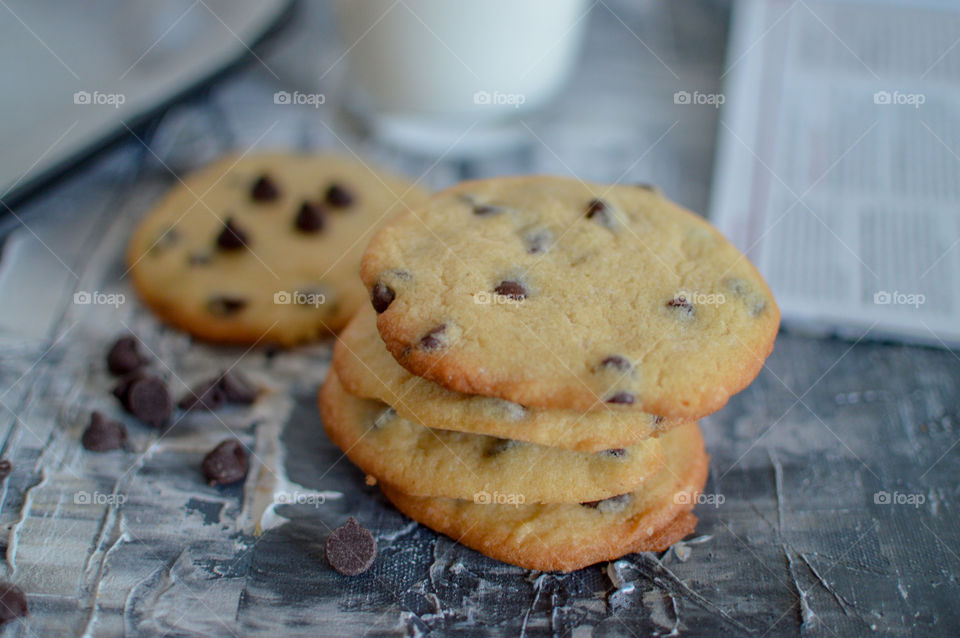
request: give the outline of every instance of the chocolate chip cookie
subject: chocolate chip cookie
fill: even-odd
[[[288,345],[318,337],[341,328],[366,296],[356,274],[362,251],[380,220],[392,212],[422,203],[427,194],[403,180],[375,171],[360,163],[330,156],[261,153],[226,157],[184,179],[139,223],[128,245],[127,260],[134,286],[147,304],[164,320],[198,337],[217,342],[247,343],[262,342]]]
[[[588,412],[559,409],[551,410],[525,406],[502,399],[456,392],[412,374],[393,359],[377,333],[375,311],[364,305],[339,336],[334,348],[334,367],[345,389],[351,394],[368,399],[376,399],[392,406],[405,418],[435,428],[480,434],[588,452],[631,446],[683,423],[680,419],[664,418],[606,403]]]
[[[691,511],[706,480],[708,460],[697,423],[691,423],[674,429],[661,437],[665,460],[664,468],[645,482],[642,488],[632,493],[598,502],[579,504],[512,505],[493,501],[486,503],[448,498],[411,497],[390,484],[381,483],[381,490],[399,510],[417,521],[490,557],[528,569],[551,571],[570,571],[605,560],[613,560],[631,552],[664,550],[693,531],[697,519]]]
[[[586,453],[486,436],[432,429],[404,418],[383,402],[355,398],[344,390],[335,371],[331,371],[319,395],[319,403],[325,429],[329,437],[362,470],[412,495],[450,497],[464,499],[504,498],[515,504],[554,502],[576,503],[604,499],[635,490],[664,464],[658,439],[649,439],[629,448]]]
[[[694,419],[715,411],[755,377],[772,348],[781,316],[768,286],[745,257],[705,221],[650,189],[625,185],[607,186],[558,177],[528,176],[464,182],[432,197],[426,204],[396,216],[378,232],[364,254],[361,273],[378,317],[377,327],[392,356],[409,371],[455,391],[497,397],[530,407],[592,410],[606,403],[669,417]]]

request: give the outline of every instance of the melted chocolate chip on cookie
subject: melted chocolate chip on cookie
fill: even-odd
[[[693,315],[694,311],[693,305],[682,295],[680,295],[667,302],[667,307],[675,310],[683,316],[689,317]]]
[[[82,434],[81,441],[84,448],[90,451],[103,452],[122,448],[127,440],[127,431],[124,425],[118,421],[107,419],[101,412],[95,411],[91,414],[90,423]]]
[[[280,190],[278,186],[272,178],[268,174],[264,173],[255,181],[251,189],[251,197],[254,201],[263,202],[273,201],[279,198],[280,194]]]
[[[342,185],[337,183],[333,183],[328,188],[325,195],[325,199],[326,203],[335,208],[343,208],[351,206],[355,200],[353,194]]]
[[[237,439],[229,439],[222,442],[204,457],[202,464],[202,471],[209,485],[227,485],[238,482],[245,477],[248,469],[248,453],[242,444]]]
[[[374,308],[378,314],[382,313],[388,308],[395,298],[395,293],[393,289],[378,281],[373,287],[371,291],[371,301]]]
[[[223,228],[217,239],[217,245],[220,249],[230,251],[244,248],[248,243],[248,237],[246,233],[238,227],[232,218],[227,218]]]
[[[635,399],[634,395],[628,392],[616,392],[605,401],[610,404],[631,405],[634,403]]]
[[[326,221],[326,214],[322,206],[314,202],[304,201],[299,210],[295,220],[295,227],[299,230],[308,233],[316,233],[324,229]]]
[[[247,300],[239,297],[224,295],[219,295],[210,298],[208,302],[208,309],[214,316],[225,318],[235,315],[245,309],[248,304]]]
[[[616,371],[622,373],[626,373],[632,370],[632,365],[628,359],[619,355],[611,355],[606,357],[600,362],[599,369],[607,369]]]
[[[433,351],[445,347],[446,343],[445,335],[447,327],[444,323],[427,332],[420,340],[419,345],[419,349],[426,351]]]
[[[523,285],[515,281],[504,280],[494,290],[495,293],[499,295],[504,296],[510,299],[519,301],[525,299],[526,295],[526,290]]]

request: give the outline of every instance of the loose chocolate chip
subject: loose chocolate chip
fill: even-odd
[[[325,225],[325,212],[321,205],[308,201],[304,201],[299,210],[295,220],[295,226],[298,230],[309,233],[316,233],[322,230]]]
[[[239,297],[222,295],[213,297],[208,301],[208,310],[214,315],[220,317],[228,317],[236,314],[243,310],[248,304],[247,300]]]
[[[628,405],[633,404],[635,399],[634,395],[628,392],[617,392],[608,398],[606,402],[612,404],[617,404]]]
[[[627,373],[632,369],[632,365],[629,360],[619,355],[610,355],[603,359],[600,364],[600,368],[607,369],[611,369],[623,373]]]
[[[6,480],[12,471],[12,463],[8,460],[4,459],[0,461],[0,481]]]
[[[395,298],[395,291],[388,286],[380,282],[376,282],[371,291],[371,301],[375,311],[379,314],[385,311]]]
[[[251,190],[251,198],[255,201],[263,202],[276,200],[280,195],[280,191],[278,186],[268,174],[263,174],[254,183]]]
[[[609,449],[604,451],[603,454],[613,457],[620,458],[626,456],[626,450],[622,448],[617,448],[615,449]]]
[[[354,200],[353,194],[342,185],[335,183],[329,186],[325,195],[325,201],[330,205],[337,208],[349,207],[353,204]]]
[[[227,218],[223,228],[217,239],[217,245],[220,249],[227,250],[236,250],[244,248],[248,242],[248,238],[246,233],[236,225],[232,218]]]
[[[248,453],[242,444],[237,439],[229,439],[222,442],[204,457],[202,464],[202,471],[209,485],[226,485],[234,483],[244,478],[248,469]]]
[[[350,517],[345,524],[334,530],[329,536],[326,542],[326,557],[330,565],[337,571],[344,575],[351,576],[362,574],[370,568],[376,556],[377,548],[376,541],[371,532],[359,524],[354,517]]]
[[[444,347],[445,343],[444,337],[446,330],[446,325],[443,324],[432,329],[423,336],[419,343],[420,350],[431,351]]]
[[[7,582],[2,582],[0,585],[0,625],[4,625],[9,622],[15,619],[27,616],[29,612],[27,600],[23,591],[19,588]]]
[[[688,317],[693,315],[694,311],[693,305],[682,295],[680,295],[667,302],[667,307],[675,309],[683,315],[688,316]]]
[[[226,397],[219,384],[219,380],[215,379],[203,383],[191,390],[185,395],[181,399],[178,403],[179,408],[186,411],[195,410],[215,411],[222,407],[226,401]]]
[[[168,424],[173,408],[173,400],[166,385],[160,378],[147,376],[133,381],[130,385],[125,398],[125,406],[129,412],[150,426],[160,428]]]
[[[144,378],[145,376],[142,372],[136,371],[122,379],[112,390],[112,394],[118,399],[125,409],[129,410],[127,399],[129,392],[129,390],[133,382]]]
[[[124,425],[118,421],[107,419],[101,412],[95,411],[91,414],[90,423],[82,434],[81,441],[84,448],[90,451],[103,452],[122,448],[127,440],[127,431]]]
[[[107,357],[108,370],[115,375],[125,375],[139,368],[144,365],[145,361],[138,349],[138,343],[136,338],[132,336],[125,336],[116,340],[109,350]]]
[[[603,200],[597,199],[593,199],[588,202],[586,212],[586,216],[589,220],[598,215],[605,216],[607,211],[607,205]]]
[[[257,389],[245,376],[238,372],[232,371],[224,371],[218,379],[219,386],[226,400],[231,403],[242,404],[246,405],[251,404],[256,400],[258,393]]]
[[[526,296],[526,290],[519,282],[504,280],[494,290],[495,293],[513,300],[523,300]]]

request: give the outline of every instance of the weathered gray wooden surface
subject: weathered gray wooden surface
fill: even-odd
[[[207,347],[161,326],[137,304],[123,275],[122,246],[131,227],[173,180],[169,171],[184,171],[228,148],[245,148],[262,136],[270,146],[353,150],[439,187],[466,176],[529,171],[573,172],[585,178],[630,180],[661,183],[670,196],[699,211],[706,208],[717,112],[709,107],[663,108],[675,89],[712,90],[720,73],[726,13],[714,3],[599,3],[594,8],[585,61],[555,110],[530,122],[530,143],[524,150],[483,161],[448,163],[406,156],[353,137],[333,109],[275,108],[271,93],[287,86],[259,63],[211,90],[207,97],[176,109],[146,138],[130,141],[7,218],[0,287],[0,440],[15,469],[0,491],[4,554],[0,575],[27,590],[33,615],[5,630],[8,635],[410,635],[414,634],[701,635],[955,635],[960,624],[960,534],[957,513],[960,466],[960,359],[953,351],[783,335],[756,383],[703,423],[712,460],[707,493],[715,503],[698,506],[698,536],[661,556],[645,554],[563,575],[532,573],[484,558],[405,519],[325,440],[313,400],[329,363],[329,343],[275,356],[266,351]],[[135,452],[84,454],[77,441],[92,408],[121,418],[101,356],[112,337],[129,329],[142,338],[159,360],[154,366],[180,394],[186,384],[234,364],[272,389],[255,409],[186,417],[162,437],[128,419]],[[303,81],[290,71],[315,58],[325,70],[340,54],[328,27],[304,18],[280,36],[262,58],[286,82]],[[333,573],[323,559],[323,540],[350,514],[375,531],[382,551],[370,573],[352,580]],[[244,486],[220,489],[204,486],[198,468],[203,452],[232,431],[254,449],[254,464]],[[70,303],[76,291],[123,293],[127,300],[118,308]],[[268,508],[262,536],[252,533],[265,505],[280,497],[305,502]],[[336,72],[320,87],[335,97]],[[306,13],[322,17],[325,7],[311,5]],[[28,326],[14,325],[21,314],[32,318]],[[876,502],[885,491],[894,503]]]

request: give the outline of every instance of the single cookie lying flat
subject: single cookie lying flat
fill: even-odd
[[[674,429],[660,437],[666,462],[662,470],[647,480],[641,489],[630,494],[600,502],[581,505],[558,504],[530,505],[485,504],[448,498],[420,498],[407,495],[394,486],[381,483],[381,488],[389,500],[407,516],[492,558],[525,568],[548,571],[570,571],[605,560],[613,560],[631,552],[664,550],[693,531],[697,518],[690,512],[706,481],[708,460],[697,423],[691,423]]]
[[[588,410],[605,401],[664,416],[694,419],[713,412],[753,380],[773,346],[781,315],[766,283],[744,256],[705,221],[647,188],[593,184],[565,178],[529,176],[464,182],[432,197],[427,204],[392,218],[375,236],[364,255],[361,273],[378,314],[378,329],[391,354],[408,370],[455,391],[503,398],[526,406]]]
[[[561,502],[574,503],[604,499],[634,490],[663,465],[661,446],[657,439],[648,439],[633,447],[605,452],[585,453],[471,434],[431,429],[403,418],[383,402],[360,399],[348,394],[343,388],[335,371],[331,371],[319,395],[319,403],[325,429],[329,437],[362,470],[411,494],[422,496],[442,496],[465,499],[483,499],[483,495],[500,495],[517,503]]]
[[[264,342],[285,345],[313,339],[341,328],[362,302],[364,292],[356,274],[360,257],[377,224],[389,213],[423,201],[427,194],[402,180],[373,172],[362,164],[335,157],[285,154],[255,154],[225,157],[178,183],[138,225],[128,245],[127,260],[134,286],[148,305],[164,320],[200,338],[221,342],[245,343]]]
[[[587,452],[594,452],[631,446],[683,423],[680,419],[662,418],[608,403],[586,413],[571,410],[530,408],[498,398],[466,394],[448,390],[439,385],[412,374],[396,362],[386,349],[377,332],[374,309],[364,306],[341,333],[334,349],[334,367],[345,389],[355,396],[379,400],[392,406],[405,418],[434,428],[479,434]]]

